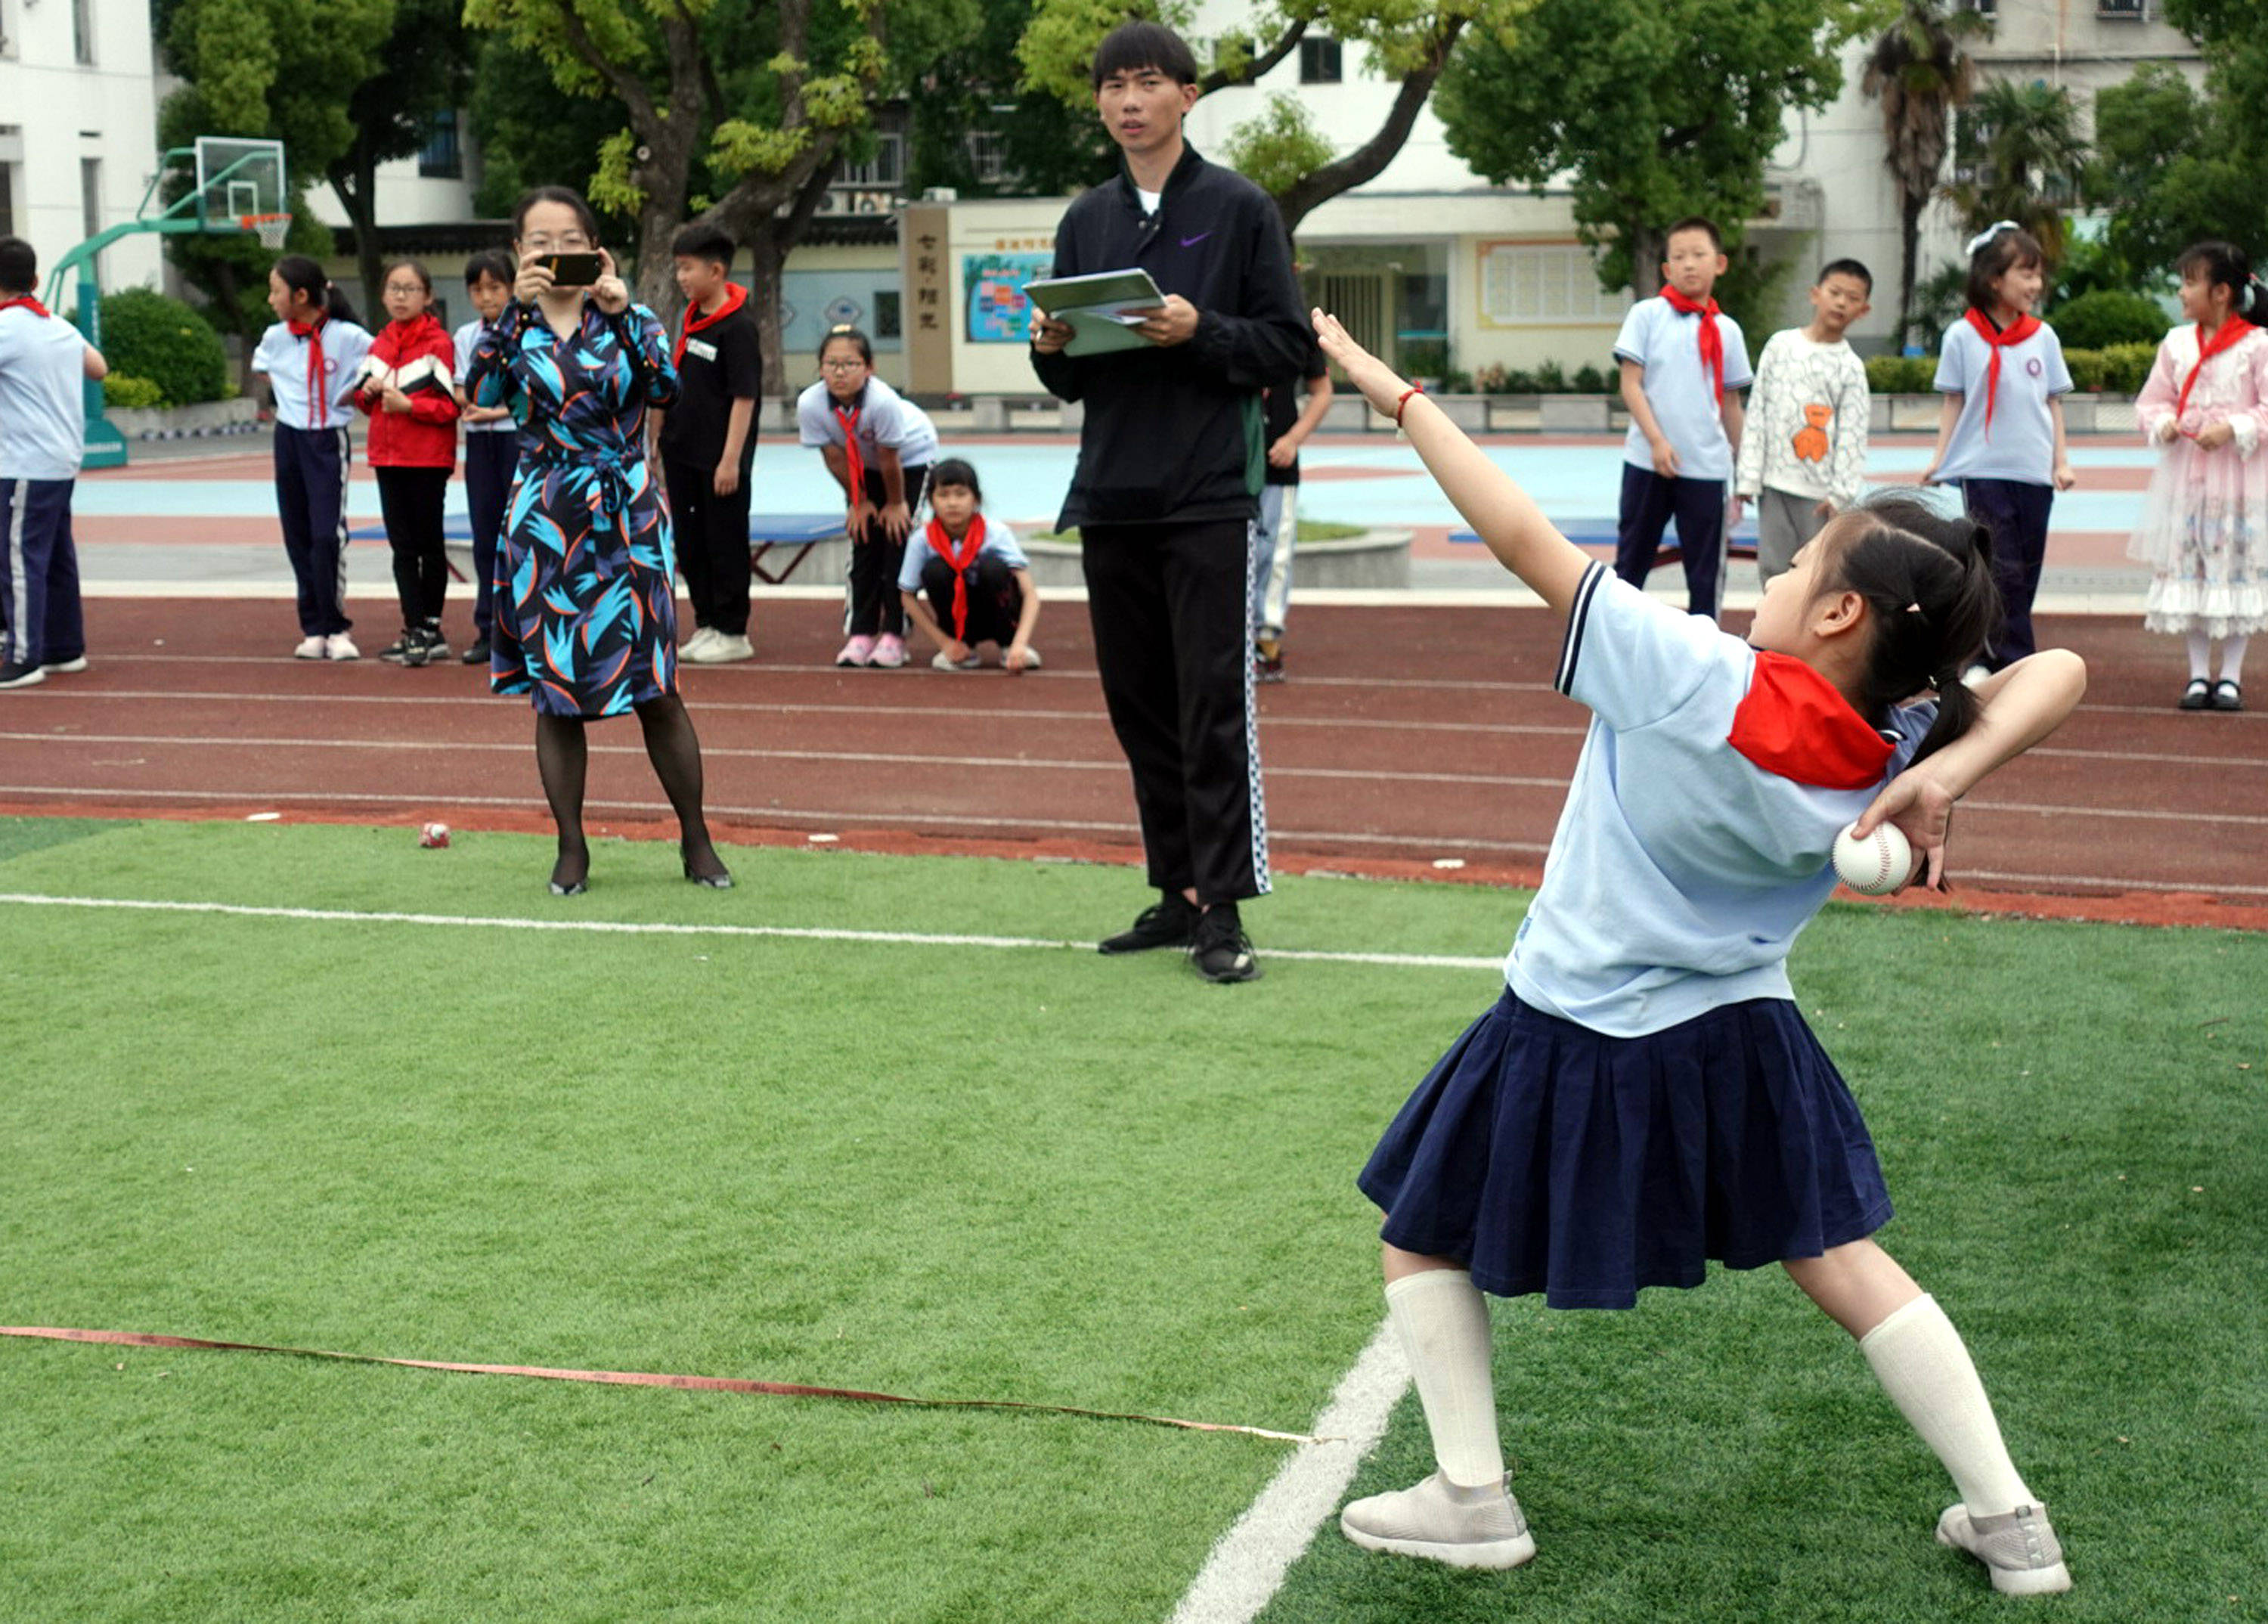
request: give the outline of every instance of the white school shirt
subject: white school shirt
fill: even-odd
[[[1735,491],[1751,498],[1766,487],[1813,501],[1830,498],[1839,511],[1854,506],[1862,493],[1869,432],[1870,391],[1863,364],[1845,339],[1825,345],[1815,343],[1799,328],[1774,333],[1757,360],[1737,461]]]
[[[2073,388],[2056,333],[2043,323],[2023,343],[2000,350],[2001,364],[1989,432],[1986,428],[1986,394],[1992,350],[1964,318],[1947,328],[1933,387],[1941,393],[1962,395],[1963,403],[1936,476],[1943,484],[1979,477],[2051,486],[2054,464],[2054,432],[2049,401]]]
[[[60,315],[41,316],[19,305],[0,312],[0,480],[69,481],[77,477],[84,454],[85,337]]]
[[[1012,569],[1028,569],[1029,563],[1011,528],[979,514],[983,530],[978,557],[998,557]],[[901,592],[917,593],[922,590],[922,569],[932,557],[938,556],[928,543],[925,526],[918,526],[908,535],[898,584]]]
[[[1543,883],[1517,934],[1505,968],[1510,988],[1528,1005],[1616,1037],[1642,1037],[1738,1000],[1792,996],[1784,961],[1795,938],[1833,890],[1832,841],[1910,760],[1936,714],[1933,703],[1898,708],[1879,734],[1812,668],[1787,656],[1762,653],[1710,622],[1653,600],[1594,562],[1578,587],[1554,686],[1594,712],[1545,864]]]
[[[861,397],[858,431],[861,460],[868,469],[879,468],[878,448],[885,446],[895,450],[903,467],[924,466],[935,461],[940,446],[934,425],[927,414],[879,378],[870,378]],[[824,381],[809,386],[798,399],[798,413],[800,443],[806,447],[844,445],[846,437]]]
[[[1627,314],[1613,348],[1617,359],[1638,362],[1645,369],[1644,391],[1658,425],[1677,453],[1679,477],[1728,480],[1734,473],[1733,452],[1723,425],[1714,374],[1704,367],[1699,351],[1701,314],[1681,314],[1659,296],[1636,303]],[[1728,393],[1749,384],[1752,375],[1742,332],[1734,319],[1721,314],[1715,317],[1723,350],[1723,388]],[[1645,434],[1633,421],[1626,435],[1625,461],[1652,472],[1653,452]]]
[[[307,373],[312,353],[312,337],[293,335],[286,323],[277,322],[267,328],[254,352],[252,369],[269,376],[278,424],[299,430],[351,426],[356,415],[353,398],[359,370],[372,344],[372,335],[353,322],[332,318],[320,329],[326,390],[311,391]],[[328,414],[322,422],[314,421],[317,393],[328,396]]]
[[[476,317],[460,327],[453,335],[454,348],[457,380],[461,383],[468,378],[473,352],[487,323]],[[517,433],[519,425],[511,416],[490,422],[466,422],[463,425],[466,434],[502,432]]]

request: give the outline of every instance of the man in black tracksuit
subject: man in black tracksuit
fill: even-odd
[[[1099,111],[1127,161],[1123,174],[1075,199],[1057,231],[1056,277],[1144,268],[1167,299],[1140,327],[1151,346],[1079,358],[1063,353],[1071,329],[1041,317],[1034,326],[1034,368],[1052,394],[1086,407],[1078,463],[1057,528],[1079,528],[1099,668],[1111,720],[1131,771],[1151,882],[1162,896],[1129,930],[1100,944],[1105,954],[1182,946],[1208,980],[1244,981],[1260,973],[1235,904],[1270,889],[1248,652],[1250,528],[1265,461],[1261,389],[1298,378],[1311,337],[1279,213],[1265,195],[1242,177],[1206,162],[1182,139],[1181,121],[1197,96],[1194,60],[1181,39],[1158,24],[1128,23],[1098,47],[1094,70]]]

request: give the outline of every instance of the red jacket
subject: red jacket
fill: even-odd
[[[385,410],[382,390],[375,395],[357,388],[356,403],[371,418],[366,439],[366,459],[372,467],[454,468],[456,459],[458,403],[453,391],[454,345],[449,332],[429,313],[406,321],[391,321],[377,334],[368,355],[373,371],[380,365],[398,373],[424,372],[419,364],[429,360],[438,382],[405,389],[412,404],[408,414]]]

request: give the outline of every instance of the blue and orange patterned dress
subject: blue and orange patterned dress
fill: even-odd
[[[533,307],[509,311],[475,345],[465,385],[478,405],[509,407],[519,423],[519,470],[497,552],[490,683],[499,694],[528,693],[540,712],[590,719],[622,714],[641,703],[677,691],[674,556],[667,510],[644,455],[645,409],[669,405],[679,389],[666,332],[651,309],[637,304],[614,318],[586,303],[579,329],[561,338]]]

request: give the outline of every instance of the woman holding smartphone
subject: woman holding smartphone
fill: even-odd
[[[490,678],[497,693],[528,693],[535,708],[538,765],[559,839],[550,891],[570,897],[585,890],[590,860],[582,823],[587,721],[633,712],[640,720],[648,757],[680,822],[682,868],[687,880],[720,890],[733,883],[704,825],[699,742],[677,690],[673,554],[668,514],[644,454],[646,408],[666,406],[678,391],[668,336],[651,309],[632,304],[583,197],[564,187],[539,187],[522,196],[513,213],[518,269],[512,305],[476,343],[465,388],[477,406],[519,405],[519,465],[497,552]]]

